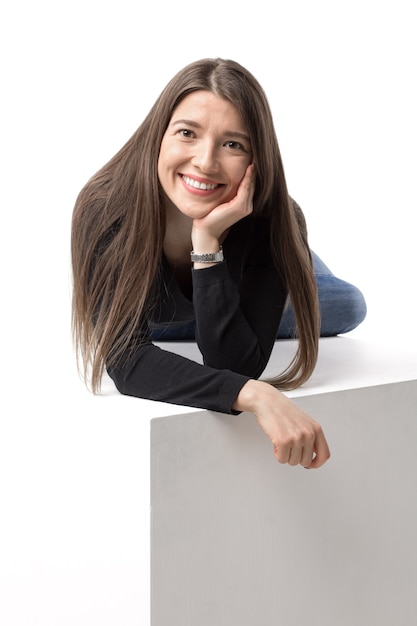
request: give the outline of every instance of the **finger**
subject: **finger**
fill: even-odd
[[[276,458],[282,463],[287,463],[291,466],[301,465],[305,467],[310,466],[315,456],[315,444],[316,436],[305,436],[297,440],[295,437],[292,441],[290,440],[286,445],[281,441],[280,446],[275,446]]]
[[[274,446],[274,455],[276,459],[279,463],[284,464],[288,463],[290,454],[291,448],[287,448],[284,446]]]
[[[288,464],[291,466],[295,466],[301,463],[302,461],[303,452],[303,448],[301,447],[294,447],[290,449],[290,451],[288,460]]]
[[[300,460],[300,464],[304,467],[309,467],[315,457],[314,447],[314,443],[308,443],[303,446],[301,457]]]
[[[255,163],[252,162],[247,166],[243,180],[249,184],[250,185],[254,184],[255,176]]]
[[[321,431],[316,440],[314,450],[315,456],[311,463],[305,467],[309,469],[313,469],[321,467],[324,463],[328,461],[330,457],[330,450],[325,437]]]
[[[239,186],[237,196],[244,194],[247,194],[250,199],[253,195],[255,184],[255,165],[252,163],[248,165],[245,174]]]
[[[291,466],[295,466],[301,463],[303,451],[302,447],[294,445],[293,447],[281,445],[274,447],[274,454],[277,460],[282,464],[288,464]],[[311,455],[309,461],[311,463]]]

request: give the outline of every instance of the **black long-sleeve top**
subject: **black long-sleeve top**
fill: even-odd
[[[162,258],[162,269],[156,290],[157,294],[156,303],[150,310],[147,321],[150,328],[196,320],[196,340],[203,358],[203,365],[158,347],[152,343],[148,335],[142,331],[141,341],[123,365],[109,367],[108,372],[120,392],[128,395],[233,414],[232,405],[243,385],[251,378],[259,378],[267,364],[275,341],[287,294],[286,289],[271,257],[269,223],[265,218],[250,216],[232,226],[223,244],[224,262],[207,268],[192,271],[192,302],[183,294],[166,259]]]

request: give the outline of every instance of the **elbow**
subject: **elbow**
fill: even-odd
[[[208,359],[204,358],[204,365],[220,370],[229,370],[237,374],[253,379],[259,379],[263,373],[267,365],[269,359],[266,359],[261,356],[254,358],[228,358],[224,354],[220,359],[217,354],[217,358]]]
[[[116,366],[111,366],[107,368],[107,372],[109,376],[113,382],[118,392],[122,395],[130,395],[127,389],[127,383],[126,372],[122,369]]]

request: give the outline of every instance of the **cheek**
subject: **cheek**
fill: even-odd
[[[235,167],[233,172],[230,172],[230,181],[235,195],[245,175],[247,167],[250,161],[247,162],[243,163],[236,167]]]
[[[163,137],[160,148],[159,152],[158,161],[158,173],[163,169],[167,151],[165,139]]]
[[[160,152],[158,160],[158,176],[167,176],[173,173],[180,165],[184,160],[184,155],[182,150],[176,146],[169,143],[162,142]]]
[[[236,165],[229,173],[229,180],[231,184],[230,192],[228,194],[227,201],[230,201],[236,194],[240,185],[245,175],[248,166],[251,160],[248,158]]]
[[[169,146],[163,141],[161,145],[157,166],[158,177],[161,184],[163,185],[167,182],[169,174],[172,164],[172,151]]]

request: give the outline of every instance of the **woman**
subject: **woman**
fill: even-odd
[[[298,387],[310,377],[316,363],[320,331],[317,286],[302,212],[289,197],[270,110],[262,88],[248,71],[235,62],[218,59],[206,59],[188,65],[170,81],[137,131],[119,152],[85,185],[76,201],[72,222],[73,300],[73,331],[84,365],[84,373],[90,371],[93,391],[97,393],[105,368],[122,394],[231,413],[247,411],[255,414],[262,429],[271,440],[277,461],[312,468],[319,467],[329,459],[329,449],[321,427],[278,390]],[[258,381],[270,356],[288,298],[295,318],[298,350],[290,366],[272,381]],[[204,359],[204,366],[159,348],[151,340],[188,335],[191,328]]]

